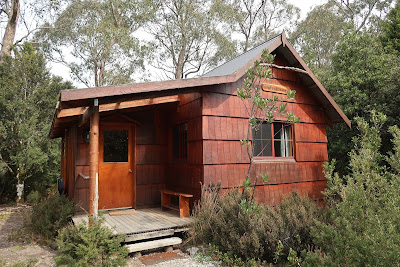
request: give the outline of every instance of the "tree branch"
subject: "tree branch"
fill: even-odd
[[[266,63],[260,63],[261,66],[266,66],[279,69],[283,69],[297,72],[305,74],[309,76],[310,74],[306,71],[302,69],[294,67],[282,66],[274,64]]]

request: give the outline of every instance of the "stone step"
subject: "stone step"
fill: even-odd
[[[180,244],[182,243],[182,239],[178,237],[169,237],[171,238],[166,238],[155,240],[126,245],[128,249],[129,253],[139,252],[142,251],[159,248],[167,247]]]

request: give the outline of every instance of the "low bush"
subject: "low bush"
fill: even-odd
[[[280,223],[279,232],[279,239],[283,245],[283,254],[288,255],[291,249],[298,253],[307,248],[313,245],[311,230],[313,226],[315,226],[316,221],[321,221],[322,217],[323,209],[313,201],[306,197],[302,197],[294,190],[290,195],[283,199],[281,203],[274,208]]]
[[[40,202],[41,196],[39,192],[37,191],[33,191],[31,192],[30,192],[26,198],[26,201],[27,203],[32,205],[36,204]]]
[[[75,205],[64,195],[60,195],[56,192],[52,192],[45,198],[33,204],[31,217],[30,222],[30,228],[37,236],[41,241],[45,242],[53,240],[57,236],[57,231],[64,227],[70,222],[73,215],[75,211]]]
[[[331,207],[328,214],[331,219],[328,223],[324,222],[318,222],[312,232],[314,243],[324,252],[324,257],[318,266],[398,266],[400,262],[400,214],[399,210],[400,204],[400,130],[397,126],[392,128],[394,150],[386,159],[380,152],[381,139],[380,130],[385,121],[385,116],[372,112],[372,118],[370,123],[363,119],[355,119],[361,134],[355,140],[355,147],[350,154],[350,173],[343,178],[333,172],[334,164],[327,165],[326,174],[328,185],[326,192],[328,202]],[[311,262],[308,266],[321,259],[321,252],[317,255],[313,252],[308,252],[303,262]],[[385,167],[382,163],[383,158],[390,164]]]
[[[92,224],[89,228],[82,224],[77,226],[70,225],[61,230],[57,238],[57,242],[59,249],[59,256],[57,256],[56,261],[57,265],[80,266],[125,266],[128,253],[127,247],[121,245],[125,238],[123,235],[112,237],[112,232],[109,228],[101,226],[103,219],[102,217],[98,222],[92,222]]]
[[[191,232],[191,237],[195,244],[210,245],[224,255],[230,255],[236,262],[239,258],[245,262],[263,261],[276,262],[287,258],[291,247],[294,247],[296,252],[308,246],[312,245],[310,229],[314,224],[314,220],[320,216],[320,210],[311,200],[305,199],[294,193],[282,201],[281,205],[274,207],[252,203],[249,191],[245,190],[244,195],[238,190],[233,190],[222,196],[217,187],[213,187],[208,190],[203,190],[202,198],[194,210],[194,220]],[[282,246],[277,257],[278,245]]]

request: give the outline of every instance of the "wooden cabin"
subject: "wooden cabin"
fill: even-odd
[[[327,183],[322,172],[322,164],[328,160],[326,125],[343,122],[350,126],[349,120],[282,33],[198,78],[129,84],[61,91],[49,138],[62,138],[61,157],[61,177],[65,182],[65,192],[87,211],[98,189],[98,209],[111,209],[131,207],[138,209],[161,206],[161,190],[165,189],[190,195],[190,206],[201,197],[201,185],[218,184],[225,190],[241,186],[245,178],[249,163],[245,147],[241,146],[240,139],[246,138],[248,119],[243,104],[237,95],[237,88],[242,87],[245,72],[261,54],[263,49],[267,49],[276,56],[274,64],[303,69],[303,73],[277,68],[272,68],[273,76],[262,92],[263,97],[270,98],[276,94],[281,100],[285,96],[275,88],[288,88],[296,91],[295,99],[288,101],[287,109],[302,121],[292,126],[285,124],[284,117],[277,117],[275,123],[264,125],[254,141],[259,145],[270,143],[255,159],[252,174],[253,180],[256,174],[267,173],[271,181],[256,186],[256,200],[274,205],[294,189],[305,195],[319,198]],[[282,134],[275,135],[280,129]]]

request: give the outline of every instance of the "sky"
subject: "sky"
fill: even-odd
[[[316,6],[327,2],[327,0],[288,0],[290,3],[300,8],[301,10],[301,18],[299,19],[303,20],[311,9]],[[65,80],[71,81],[77,88],[82,88],[86,86],[82,83],[78,83],[71,78],[69,74],[69,69],[61,64],[49,63],[49,67],[51,71],[54,75],[61,76]]]
[[[327,2],[327,0],[289,0],[290,3],[300,8],[301,10],[301,19],[304,19],[309,11],[314,7],[318,5],[320,5]]]

